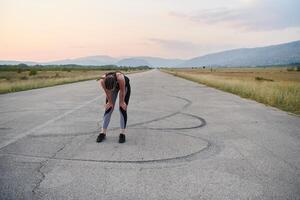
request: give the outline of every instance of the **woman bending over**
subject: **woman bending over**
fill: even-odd
[[[127,108],[129,101],[131,89],[129,81],[130,82],[129,78],[122,73],[120,72],[109,72],[102,76],[100,80],[100,83],[106,95],[106,99],[105,112],[103,118],[103,123],[100,134],[99,134],[97,138],[97,142],[101,142],[106,138],[106,134],[110,119],[115,106],[115,102],[119,92],[119,99],[120,121],[120,128],[119,143],[124,143],[125,141],[125,132],[127,121]]]

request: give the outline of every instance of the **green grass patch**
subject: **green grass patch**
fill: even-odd
[[[238,95],[244,98],[252,99],[267,105],[273,106],[285,111],[291,112],[298,115],[300,114],[300,83],[296,81],[274,81],[271,79],[259,77],[259,80],[255,79],[249,79],[245,76],[242,80],[239,76],[239,78],[226,76],[227,77],[210,74],[192,73],[186,72],[183,70],[163,70],[166,72],[176,76],[212,87],[228,92]]]
[[[33,89],[65,84],[78,82],[83,81],[92,80],[96,80],[108,71],[98,70],[79,69],[73,70],[61,70],[57,71],[51,70],[50,71],[44,70],[39,71],[35,69],[28,70],[20,70],[22,71],[16,70],[10,71],[8,70],[0,71],[0,94],[22,91]],[[132,73],[144,71],[145,70],[131,70],[123,73]]]

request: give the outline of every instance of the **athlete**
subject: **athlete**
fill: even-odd
[[[103,118],[103,123],[100,134],[98,136],[96,141],[101,142],[106,138],[106,134],[110,119],[115,106],[115,102],[119,92],[119,99],[120,121],[120,128],[119,143],[124,143],[126,139],[125,138],[125,132],[127,121],[127,108],[129,101],[131,89],[130,87],[129,78],[122,73],[120,72],[110,72],[103,75],[100,79],[100,84],[104,90],[106,95],[106,99],[105,112]]]

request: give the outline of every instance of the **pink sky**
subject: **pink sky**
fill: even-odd
[[[112,0],[108,1],[97,0],[0,0],[0,60],[15,60],[48,61],[94,55],[127,56],[156,56],[170,58],[189,58],[209,53],[233,48],[262,46],[287,42],[300,39],[300,16],[295,8],[299,8],[299,2],[295,0],[212,0],[208,1],[194,0]]]

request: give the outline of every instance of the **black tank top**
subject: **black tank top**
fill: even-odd
[[[117,75],[115,74],[118,72],[116,72],[110,72],[105,74],[106,76],[111,75],[113,75],[115,79],[117,82],[116,89],[119,90],[120,89],[119,84],[117,80]],[[122,73],[120,72],[117,73],[120,73],[124,75],[125,83],[125,87],[129,87],[130,82],[129,78]]]

